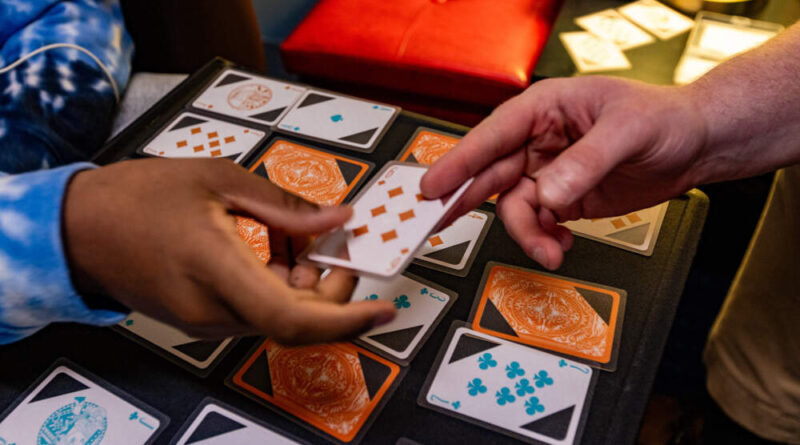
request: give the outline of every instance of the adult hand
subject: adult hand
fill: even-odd
[[[706,122],[689,90],[684,88],[654,86],[632,81],[602,77],[569,78],[539,81],[522,94],[506,102],[464,137],[456,147],[432,166],[422,181],[422,192],[429,198],[436,198],[451,192],[470,177],[476,178],[451,214],[454,218],[475,207],[493,194],[502,192],[496,208],[509,233],[528,255],[550,270],[559,267],[573,240],[568,230],[555,224],[560,221],[618,215],[657,204],[675,196],[697,184],[698,180],[692,166],[700,159],[707,135]]]
[[[219,337],[260,333],[286,344],[332,341],[353,337],[394,317],[394,309],[389,302],[359,302],[347,304],[355,280],[345,271],[334,271],[320,282],[315,268],[293,265],[293,255],[301,250],[309,235],[318,234],[342,225],[351,217],[352,209],[345,207],[320,208],[282,190],[263,179],[229,162],[217,160],[176,160],[154,159],[124,162],[77,174],[71,182],[66,197],[63,224],[68,257],[74,282],[80,293],[105,293],[129,307],[172,324],[196,337]],[[270,267],[265,267],[239,236],[234,223],[236,215],[250,216],[268,226],[273,259]]]

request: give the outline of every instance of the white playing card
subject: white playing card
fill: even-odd
[[[266,132],[222,121],[191,113],[182,113],[155,137],[140,149],[140,153],[158,157],[177,158],[227,158],[239,163],[265,138]]]
[[[640,0],[624,6],[618,9],[621,14],[636,24],[657,36],[663,40],[669,39],[691,29],[695,25],[693,20],[654,0]]]
[[[127,318],[117,325],[122,332],[140,341],[144,341],[146,346],[154,346],[158,351],[167,353],[167,358],[177,358],[181,364],[186,364],[198,371],[197,373],[201,375],[207,374],[211,369],[222,357],[234,340],[232,337],[220,340],[204,340],[191,337],[174,327],[137,312],[132,312]]]
[[[475,423],[530,443],[571,444],[579,442],[581,420],[586,411],[594,374],[591,368],[545,352],[476,332],[455,323],[423,388],[419,400],[422,405]]]
[[[316,90],[308,90],[281,120],[276,128],[281,131],[335,144],[340,146],[365,152],[372,151],[383,134],[399,112],[399,108],[383,104]]]
[[[617,217],[594,219],[585,219],[566,222],[562,224],[577,235],[615,246],[647,256],[652,255],[669,202],[666,202],[656,206]]]
[[[399,274],[410,262],[414,253],[471,183],[472,178],[447,198],[425,201],[420,190],[420,180],[427,170],[426,166],[393,161],[388,163],[355,198],[352,203],[354,215],[342,228],[318,237],[306,252],[307,259],[321,264],[337,266],[378,276],[389,277]]]
[[[259,76],[239,70],[227,69],[192,103],[193,107],[211,112],[233,117],[268,126],[275,124],[289,109],[306,90],[306,88],[291,84]]]
[[[479,210],[474,210],[460,217],[445,229],[427,239],[417,251],[414,256],[415,262],[421,265],[459,276],[467,276],[478,250],[490,227],[495,215]]]
[[[558,35],[576,66],[580,72],[591,72],[608,71],[630,69],[631,65],[627,58],[618,47],[611,42],[600,38],[588,32],[566,32]]]
[[[187,423],[183,428],[183,432],[172,441],[170,445],[221,445],[244,444],[295,445],[300,443],[263,425],[248,415],[234,410],[208,397],[201,404]]]
[[[59,360],[4,416],[0,422],[0,444],[97,444],[101,443],[138,445],[151,443],[167,424],[167,419],[160,413],[64,360]]]
[[[406,366],[413,358],[433,330],[456,300],[457,294],[410,274],[404,274],[388,279],[382,279],[367,277],[361,277],[351,297],[351,301],[381,300],[393,302],[398,312],[394,320],[371,330],[359,337],[359,344]]]
[[[651,36],[627,20],[614,9],[608,9],[596,13],[576,18],[575,22],[579,26],[600,38],[610,41],[623,50],[629,49],[651,43],[656,40]]]

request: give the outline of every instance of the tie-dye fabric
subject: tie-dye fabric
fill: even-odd
[[[101,65],[111,74],[120,93],[129,79],[133,42],[125,31],[120,7],[117,0],[0,0],[0,173],[0,238],[0,344],[12,342],[35,332],[53,321],[73,321],[98,325],[114,324],[125,315],[114,312],[88,309],[72,286],[61,235],[61,216],[64,193],[69,180],[77,172],[94,166],[85,162],[102,144],[108,133],[116,102],[113,84]],[[33,56],[10,69],[16,62],[40,48],[55,44],[77,45],[93,54],[100,63],[78,49],[54,48]],[[46,169],[66,164],[71,164],[62,168]]]
[[[15,173],[86,160],[101,146],[108,133],[116,101],[112,84],[100,65],[88,55],[74,48],[55,48],[32,57],[7,73],[0,74],[0,172]],[[120,90],[128,82],[133,45],[125,30],[119,4],[115,1],[89,0],[60,1],[56,0],[0,0],[0,70],[39,48],[54,44],[72,44],[86,49],[98,58],[113,77]]]

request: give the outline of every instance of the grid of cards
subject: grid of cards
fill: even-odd
[[[351,342],[288,348],[266,338],[258,340],[227,377],[226,385],[333,443],[358,443],[403,381],[404,374],[460,297],[453,290],[405,270],[410,263],[447,275],[484,277],[471,303],[472,311],[466,322],[453,322],[434,362],[420,364],[431,370],[417,400],[420,405],[529,443],[570,444],[579,442],[598,373],[615,371],[626,303],[625,290],[490,261],[482,245],[491,234],[503,230],[490,210],[474,209],[436,233],[431,233],[467,186],[440,200],[424,200],[418,186],[427,167],[456,146],[461,136],[430,128],[418,127],[392,161],[377,170],[366,154],[378,149],[399,108],[271,79],[244,70],[227,68],[138,150],[142,156],[223,158],[246,165],[251,173],[321,206],[350,202],[355,216],[342,229],[319,237],[301,257],[326,266],[347,267],[361,276],[350,301],[388,301],[398,311],[393,321],[376,327]],[[152,443],[170,421],[161,412],[64,359],[45,372],[0,418],[0,443]],[[206,399],[185,420],[170,444],[306,443],[295,435],[215,399]],[[113,329],[201,378],[207,378],[238,340],[233,338],[212,341],[197,339],[144,314],[133,313]],[[643,255],[652,255],[668,204],[618,217],[567,223],[568,229],[586,238]],[[272,261],[268,228],[252,218],[236,217],[237,231],[263,264]]]

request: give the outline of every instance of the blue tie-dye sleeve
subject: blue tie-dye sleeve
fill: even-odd
[[[65,189],[75,172],[95,166],[81,162],[89,159],[100,148],[108,133],[115,105],[129,78],[133,44],[124,27],[118,0],[0,0],[0,322],[0,323],[0,344],[12,342],[31,334],[54,321],[72,321],[98,325],[112,324],[123,318],[123,313],[89,309],[72,286],[61,233],[61,215]],[[66,164],[70,165],[49,170],[42,170]]]
[[[64,192],[72,176],[79,171],[94,167],[87,163],[76,163],[69,166],[23,174],[0,176],[0,344],[10,343],[34,333],[51,322],[71,321],[97,325],[107,325],[121,321],[125,315],[112,311],[89,309],[73,287],[63,246],[61,220]]]
[[[118,96],[123,90],[130,76],[133,43],[125,28],[121,10],[117,1],[101,0],[0,0],[0,172],[17,173],[91,159],[108,135]]]

